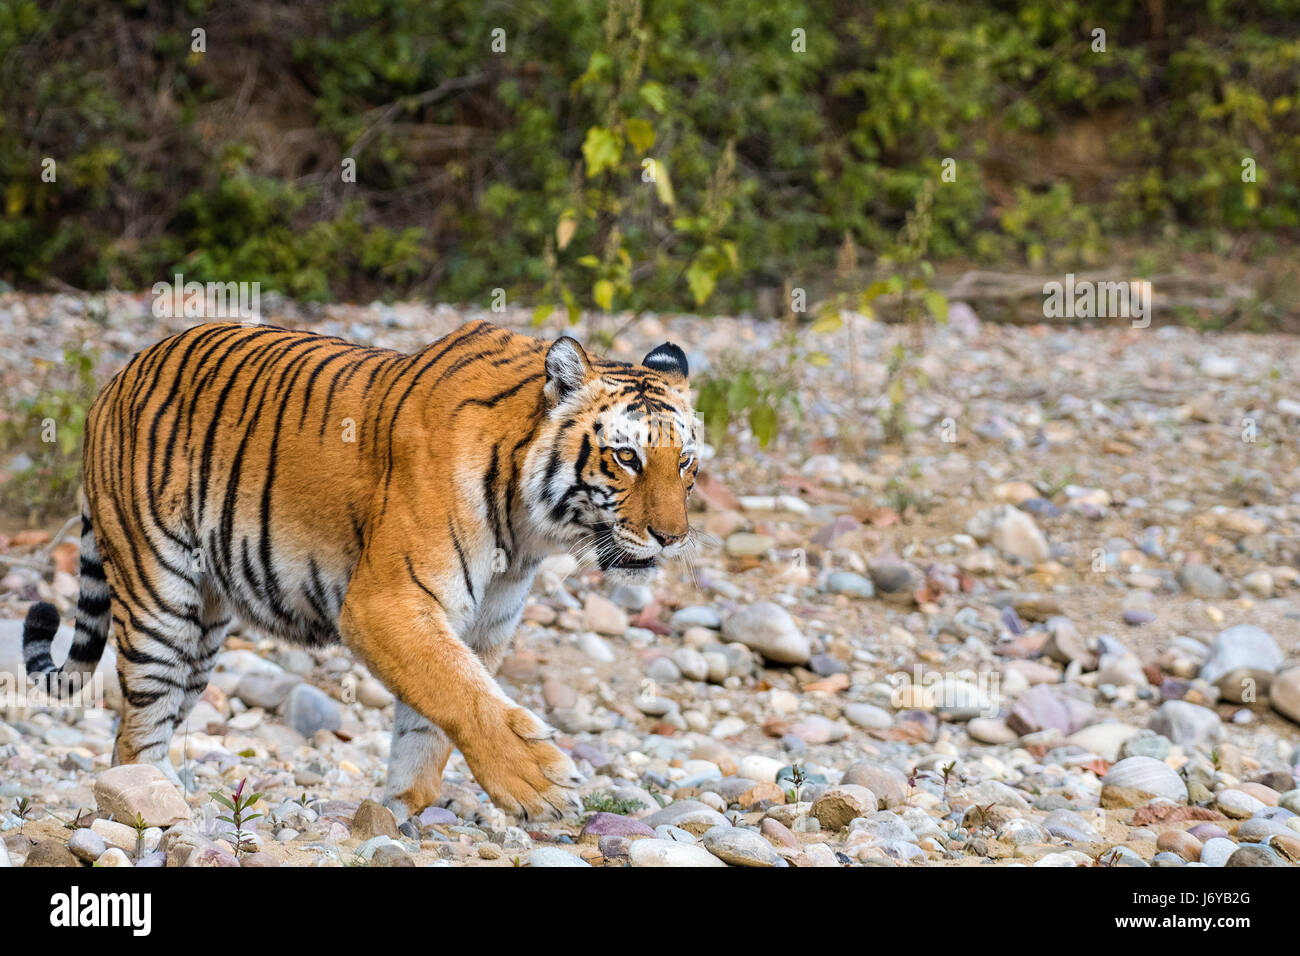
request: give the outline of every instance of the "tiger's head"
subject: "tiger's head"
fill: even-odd
[[[679,347],[667,342],[648,353],[639,365],[590,359],[577,340],[563,336],[551,345],[546,355],[544,397],[547,417],[529,456],[525,490],[533,516],[547,536],[569,547],[580,561],[592,560],[613,579],[632,584],[652,577],[659,561],[683,555],[693,536],[687,517],[687,502],[698,468],[695,417],[690,404],[687,357]]]

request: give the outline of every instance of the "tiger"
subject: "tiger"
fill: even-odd
[[[510,648],[538,565],[549,554],[569,551],[599,567],[613,582],[646,583],[665,560],[684,556],[697,540],[687,511],[699,464],[687,356],[667,341],[633,364],[590,356],[573,336],[539,339],[476,320],[413,353],[359,345],[331,336],[265,325],[217,322],[198,325],[142,350],[104,386],[88,411],[85,430],[78,600],[73,644],[60,667],[50,654],[60,615],[51,603],[33,604],[23,626],[27,674],[46,683],[93,673],[112,630],[123,700],[112,763],[149,763],[179,783],[168,756],[170,741],[202,694],[233,620],[283,641],[319,648],[341,641],[395,697],[395,717],[383,800],[400,823],[439,801],[444,768],[454,747],[497,808],[524,820],[562,817],[577,810],[581,776],[544,721],[506,695],[493,676]]]

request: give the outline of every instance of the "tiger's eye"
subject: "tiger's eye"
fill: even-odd
[[[616,451],[615,455],[618,461],[627,465],[633,465],[639,463],[639,457],[635,451],[629,448],[624,448]]]

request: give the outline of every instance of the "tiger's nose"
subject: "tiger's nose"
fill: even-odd
[[[663,548],[680,542],[685,538],[686,534],[671,534],[656,530],[652,527],[648,528],[649,533]]]

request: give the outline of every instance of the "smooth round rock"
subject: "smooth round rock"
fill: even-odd
[[[1099,855],[1098,860],[1109,865],[1122,866],[1129,866],[1142,868],[1151,866],[1141,856],[1129,847],[1124,845],[1117,845],[1107,849]]]
[[[1216,686],[1227,700],[1240,703],[1247,690],[1253,690],[1258,697],[1267,693],[1274,673],[1283,661],[1283,653],[1272,636],[1261,628],[1250,624],[1239,624],[1221,631],[1216,637],[1207,660],[1200,672],[1200,678]]]
[[[1266,807],[1263,802],[1240,790],[1232,789],[1226,789],[1218,794],[1215,805],[1218,810],[1230,818],[1243,819],[1247,818]]]
[[[1274,676],[1269,688],[1269,700],[1274,709],[1295,723],[1300,724],[1300,667],[1291,667]]]
[[[640,820],[643,824],[653,829],[665,826],[679,827],[693,834],[699,834],[714,826],[724,825],[728,822],[722,814],[699,800],[679,800]]]
[[[867,759],[855,761],[845,771],[840,784],[852,784],[864,787],[874,794],[880,808],[887,809],[905,803],[909,790],[907,777],[901,770]]]
[[[860,599],[872,599],[875,595],[875,587],[870,579],[853,572],[838,570],[830,573],[827,577],[825,584],[825,590],[832,594],[838,594]]]
[[[103,837],[89,828],[78,828],[68,840],[68,849],[81,860],[94,863],[107,849],[107,844]]]
[[[1185,831],[1169,830],[1160,834],[1157,840],[1157,850],[1164,852],[1169,852],[1175,854],[1185,861],[1192,862],[1199,861],[1202,848],[1202,842]]]
[[[1236,843],[1230,839],[1219,837],[1213,837],[1203,844],[1199,858],[1200,862],[1212,867],[1223,867],[1238,847]]]
[[[699,844],[687,844],[657,839],[646,838],[633,842],[628,851],[629,861],[633,867],[726,867],[726,863]]]
[[[1179,803],[1185,803],[1188,797],[1186,784],[1176,772],[1163,762],[1150,757],[1132,756],[1121,760],[1112,766],[1102,781],[1103,785],[1101,801],[1103,807],[1128,807],[1140,805],[1155,797],[1164,797]]]
[[[100,856],[96,862],[97,866],[104,867],[131,868],[133,865],[130,859],[124,851],[115,847],[110,847]]]
[[[801,632],[788,612],[779,605],[765,601],[755,603],[739,610],[723,621],[723,634],[729,640],[738,642],[758,652],[769,661],[785,664],[806,664],[811,656],[811,644],[808,638]]]
[[[1167,758],[1171,750],[1171,743],[1169,739],[1151,729],[1142,729],[1125,740],[1118,749],[1118,755],[1120,759],[1132,756],[1144,756],[1162,761]]]
[[[1276,851],[1269,847],[1256,844],[1241,845],[1228,859],[1224,866],[1231,867],[1284,867],[1289,865]]]
[[[737,866],[766,867],[778,867],[787,865],[784,859],[778,855],[772,845],[757,832],[737,827],[719,826],[706,831],[700,839],[700,843],[715,856],[729,864]]]
[[[606,836],[640,837],[649,837],[654,835],[655,829],[638,820],[609,812],[600,812],[591,815],[584,824],[579,837],[589,837],[597,839]]]
[[[987,718],[977,717],[966,723],[966,730],[972,739],[985,744],[1002,745],[1009,745],[1018,740],[1018,734],[1008,726],[1005,720],[1001,718]]]
[[[529,866],[550,868],[559,867],[590,867],[590,864],[577,855],[556,847],[539,847],[531,850],[527,861]]]
[[[1188,748],[1211,745],[1223,735],[1223,725],[1216,711],[1182,700],[1169,700],[1161,705],[1150,720],[1149,728],[1175,744]]]
[[[1185,831],[1194,837],[1203,844],[1207,841],[1214,838],[1227,838],[1228,834],[1226,830],[1217,824],[1210,822],[1205,822],[1194,825]]]

